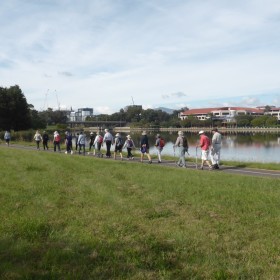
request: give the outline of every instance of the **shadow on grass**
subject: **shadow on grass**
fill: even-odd
[[[41,227],[42,233],[30,234],[21,237],[17,235],[0,239],[0,275],[1,279],[129,279],[133,276],[136,279],[159,279],[162,273],[175,276],[181,271],[180,262],[180,257],[173,243],[160,240],[152,235],[139,238],[131,238],[126,242],[124,237],[121,240],[108,238],[101,240],[93,238],[90,242],[74,242],[70,240],[57,239],[45,236],[52,232],[48,227]]]

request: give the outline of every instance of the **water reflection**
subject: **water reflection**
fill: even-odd
[[[234,134],[223,134],[221,158],[225,160],[243,161],[269,162],[280,163],[280,139],[279,135],[269,133],[265,134],[257,133],[242,133]],[[165,140],[166,144],[163,151],[163,155],[174,155],[173,145],[177,138],[177,133],[160,133]],[[189,150],[190,156],[195,157],[196,146],[199,141],[199,136],[195,133],[185,133],[189,142]],[[156,150],[154,146],[157,132],[150,132],[148,135],[151,148],[150,149],[150,154],[156,154]],[[132,137],[136,145],[139,146],[141,135],[141,133],[129,133]],[[124,137],[128,134],[122,133],[122,136]],[[210,133],[207,136],[212,137]]]

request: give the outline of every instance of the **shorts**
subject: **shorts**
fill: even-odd
[[[115,152],[120,152],[121,154],[122,150],[122,146],[115,146]]]
[[[209,150],[202,150],[201,153],[201,159],[204,160],[208,160],[209,152]]]

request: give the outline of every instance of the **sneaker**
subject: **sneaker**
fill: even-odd
[[[152,164],[152,161],[147,162],[150,164]]]
[[[177,163],[176,162],[176,166],[181,167],[182,167],[182,165]]]
[[[67,154],[67,151],[64,153]]]
[[[71,155],[73,155],[73,151],[71,151]]]
[[[202,171],[204,169],[202,165],[200,168]]]
[[[158,163],[161,163],[161,161],[158,161]]]

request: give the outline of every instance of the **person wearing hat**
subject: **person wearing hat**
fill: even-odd
[[[49,137],[46,131],[44,131],[42,137],[43,141],[42,142],[44,151],[45,150],[47,149],[48,151],[48,145]]]
[[[105,135],[104,133],[103,144],[105,141],[106,147],[106,156],[107,158],[111,157],[111,145],[115,144],[114,143],[114,139],[112,135],[107,128],[106,130],[105,128]]]
[[[126,147],[127,149],[127,157],[128,159],[132,159],[133,161],[134,157],[131,151],[132,151],[133,148],[135,148],[135,146],[134,142],[131,137],[130,135],[125,136],[127,137],[127,139],[124,144],[123,149]]]
[[[220,157],[221,145],[222,135],[219,133],[217,128],[213,128],[212,131],[213,134],[212,139],[212,146],[210,155],[212,164],[212,167],[215,169],[219,169]]]
[[[54,147],[54,151],[55,153],[57,148],[59,152],[61,151],[60,146],[61,137],[60,136],[57,130],[56,132],[55,130],[53,140]]]
[[[209,157],[210,141],[209,137],[206,136],[204,131],[199,131],[200,140],[200,144],[196,146],[198,147],[196,148],[200,147],[201,149],[201,161],[202,159],[201,166],[202,171],[204,167],[204,163],[208,164],[209,170],[212,170],[212,166],[209,161],[208,158]]]
[[[161,134],[157,134],[156,137],[155,148],[156,146],[158,157],[158,163],[161,163],[161,153],[165,144],[164,141],[164,139],[159,135]]]
[[[93,144],[96,149],[97,149],[96,156],[99,157],[103,157],[103,154],[101,152],[101,147],[103,144],[103,139],[102,135],[98,132],[97,131],[95,139]]]
[[[152,162],[151,155],[150,157],[149,150],[149,142],[146,131],[144,131],[143,130],[142,135],[140,142],[140,145],[141,157],[140,161],[143,162],[144,155],[146,154],[148,158],[149,162],[150,165]]]
[[[90,136],[89,149],[88,156],[90,154],[91,150],[92,147],[93,149],[93,155],[95,155],[95,148],[94,143],[95,137],[93,132],[90,132]]]
[[[178,136],[176,141],[173,147],[174,149],[174,155],[175,153],[175,147],[178,147],[179,149],[179,159],[177,163],[177,166],[181,167],[186,168],[186,166],[185,153],[188,152],[188,143],[187,139],[184,135],[182,131],[178,131]]]
[[[114,158],[115,159],[116,159],[116,155],[118,151],[120,154],[121,160],[123,160],[122,150],[123,146],[123,140],[120,134],[121,133],[117,133],[115,136],[114,145],[115,143]]]

